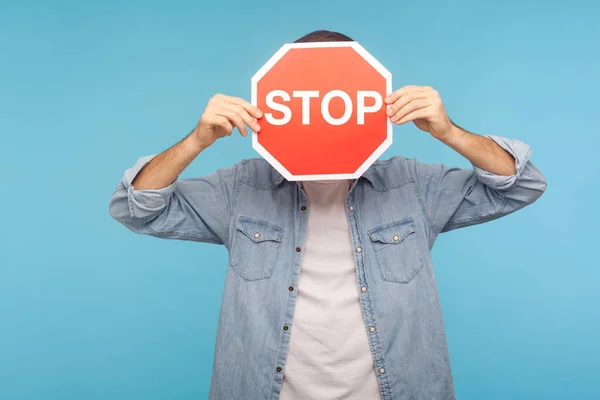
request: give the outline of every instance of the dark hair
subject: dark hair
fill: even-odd
[[[336,32],[324,30],[318,30],[309,33],[296,40],[294,43],[322,42],[352,41],[353,39],[343,34]]]

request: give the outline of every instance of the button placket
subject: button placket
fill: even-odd
[[[377,341],[377,330],[373,321],[373,316],[361,306],[363,312],[366,318],[366,325],[369,333],[369,342],[373,343]],[[359,240],[355,244],[355,246],[357,269],[360,270],[361,266],[364,268],[363,249]],[[351,203],[352,199],[351,194],[348,200],[346,209],[353,213],[349,215],[350,222],[354,228],[356,227],[356,214],[354,214],[355,208]],[[359,275],[358,279],[360,287],[360,291],[364,296],[365,301],[370,302],[369,294],[367,293],[368,289],[364,281]],[[381,358],[375,365],[379,364],[379,369],[377,370],[382,379],[386,369],[383,368],[383,361]],[[394,235],[393,240],[398,242],[399,238],[398,235]],[[356,233],[356,229],[351,230]],[[358,239],[358,237],[352,237],[354,238]],[[355,234],[358,236],[358,232]],[[376,354],[372,355],[376,357]]]
[[[299,185],[299,196],[296,203],[295,208],[302,212],[296,214],[300,220],[299,228],[295,231],[298,238],[303,238],[302,231],[306,232],[306,228],[309,211],[309,206],[307,197],[301,185]],[[293,324],[293,300],[297,294],[297,281],[293,282],[288,282],[288,289],[286,317],[281,328],[283,332],[282,338],[291,333],[291,324],[285,324],[285,320],[289,321]],[[283,340],[279,342],[278,353],[278,359],[276,365],[277,381],[281,380],[284,374],[285,363],[285,355],[289,350],[289,340]],[[293,248],[292,255],[294,251],[298,254],[294,257],[294,266],[298,268],[301,263],[302,253],[302,246],[304,242],[300,241]]]

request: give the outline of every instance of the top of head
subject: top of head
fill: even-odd
[[[296,40],[294,43],[301,43],[324,42],[336,42],[355,41],[351,38],[343,34],[336,32],[324,30],[318,30],[309,33]]]

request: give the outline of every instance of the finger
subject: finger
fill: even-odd
[[[426,108],[418,109],[409,113],[395,123],[395,124],[399,125],[403,124],[407,122],[414,121],[420,119],[425,119],[428,117],[429,113],[428,107]]]
[[[243,122],[253,130],[257,132],[261,130],[261,128],[256,119],[249,114],[244,108],[235,104],[231,103],[223,107],[224,108],[230,109],[236,113],[242,118]]]
[[[418,92],[414,93],[409,93],[399,98],[398,100],[388,107],[387,114],[388,116],[392,116],[395,114],[409,103],[414,100],[421,99],[427,99],[426,92]]]
[[[409,102],[399,110],[397,111],[395,115],[391,117],[391,121],[395,123],[414,111],[418,110],[423,109],[430,106],[432,104],[426,99],[417,99]]]
[[[230,108],[221,108],[217,113],[217,114],[226,118],[233,125],[239,130],[242,136],[246,137],[248,133],[247,134],[246,126],[241,116],[236,112]]]
[[[241,98],[237,97],[229,97],[228,100],[229,102],[237,105],[240,106],[245,109],[248,113],[256,118],[261,118],[263,114],[262,114],[261,110],[254,106],[252,104],[245,100]]]
[[[410,93],[426,92],[427,91],[432,90],[432,88],[428,86],[407,85],[407,86],[402,87],[391,93],[387,96],[385,100],[386,104],[391,104],[393,103],[403,96]]]
[[[223,130],[227,132],[227,136],[231,134],[234,128],[234,127],[226,117],[219,115],[214,115],[212,123],[216,126],[220,126]]]
[[[246,125],[247,125],[252,129],[256,131],[260,130],[260,127],[258,123],[256,118],[255,118],[244,108],[238,105],[234,104],[230,104],[229,107],[233,109],[243,120]]]

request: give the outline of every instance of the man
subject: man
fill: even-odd
[[[231,134],[235,127],[246,137],[246,125],[259,133],[263,113],[243,99],[216,94],[209,102],[197,126],[189,136],[157,156],[144,157],[126,171],[110,202],[111,215],[134,232],[160,237],[223,244],[229,251],[229,264],[219,324],[210,397],[218,399],[454,399],[453,383],[430,250],[440,233],[500,218],[534,202],[546,190],[545,176],[529,161],[530,147],[521,142],[494,136],[484,137],[469,133],[450,122],[437,92],[429,87],[405,86],[387,96],[388,115],[396,125],[410,122],[463,155],[473,164],[473,170],[426,164],[400,157],[376,162],[356,181],[288,182],[263,159],[245,160],[204,177],[178,180],[180,173],[215,140]],[[302,42],[352,40],[338,32],[316,31],[298,40]]]

